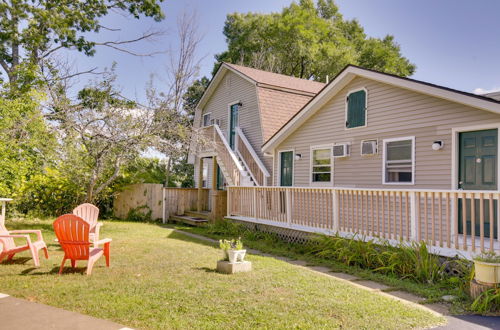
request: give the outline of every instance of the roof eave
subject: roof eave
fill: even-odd
[[[478,109],[500,114],[500,102],[470,95],[439,86],[382,73],[350,65],[340,73],[327,85],[286,124],[267,141],[263,144],[262,148],[263,152],[270,152],[292,133],[339,91],[356,76],[362,77],[406,89],[447,100],[453,102],[473,107]]]

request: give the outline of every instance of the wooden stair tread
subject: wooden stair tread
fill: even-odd
[[[196,226],[199,225],[201,225],[208,222],[208,220],[203,218],[189,216],[187,215],[171,215],[169,219],[178,222],[180,222]]]

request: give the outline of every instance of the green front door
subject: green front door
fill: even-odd
[[[496,129],[466,132],[459,133],[459,189],[470,190],[497,190],[497,167],[498,133]],[[490,237],[490,228],[489,201],[484,199],[484,232],[486,237]],[[480,234],[480,200],[475,200],[475,220],[474,224],[476,236]],[[467,212],[466,217],[467,234],[471,234],[471,201],[469,198],[466,202],[466,208]],[[462,208],[462,201],[459,199],[459,214],[458,225],[459,233],[463,233]],[[497,204],[495,200],[493,208],[495,224],[497,222]],[[497,236],[495,231],[495,237]]]
[[[280,186],[292,186],[293,168],[293,152],[291,151],[287,151],[285,152],[281,152],[280,155]]]
[[[238,112],[239,106],[238,104],[234,104],[230,106],[230,113],[229,134],[229,144],[232,150],[235,146],[235,138],[236,128],[238,125]]]

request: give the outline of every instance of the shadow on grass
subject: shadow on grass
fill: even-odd
[[[214,268],[204,267],[196,267],[191,269],[194,269],[192,270],[205,271],[207,273],[215,273],[218,271]]]
[[[29,261],[33,259],[29,257],[19,257],[11,260],[4,260],[4,261],[0,263],[2,265],[14,265],[25,264]]]
[[[166,237],[166,238],[179,240],[182,241],[199,244],[206,246],[213,247],[217,247],[218,243],[203,240],[198,238],[192,237],[183,233],[180,233],[174,230],[172,230]],[[168,227],[160,226],[161,227],[167,229],[173,229]]]
[[[42,275],[58,275],[59,269],[58,265],[57,267],[53,267],[50,271],[41,272],[43,271],[34,271],[39,269],[34,267],[23,270],[20,274],[21,275],[27,276],[27,275],[31,276]],[[63,273],[60,275],[73,274],[77,274],[86,275],[86,271],[87,267],[77,267],[73,268],[68,266],[63,269]]]

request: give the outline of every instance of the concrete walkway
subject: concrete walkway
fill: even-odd
[[[489,317],[473,315],[450,315],[448,305],[439,303],[433,304],[421,304],[424,300],[423,298],[404,291],[400,291],[383,284],[377,282],[361,279],[349,274],[332,272],[328,267],[316,266],[309,266],[306,261],[298,260],[294,260],[289,258],[276,256],[252,249],[247,249],[248,253],[263,256],[272,257],[310,270],[336,279],[350,284],[365,290],[371,291],[400,301],[415,307],[420,308],[445,317],[448,322],[446,325],[435,328],[445,330],[477,330],[500,329],[500,317]],[[190,237],[213,243],[218,243],[218,241],[207,237],[187,232],[181,230],[173,229],[176,231]]]
[[[129,329],[121,325],[108,321],[53,307],[16,298],[0,293],[0,329],[19,330],[52,329],[57,330],[61,329],[84,330],[93,329],[108,330]]]

